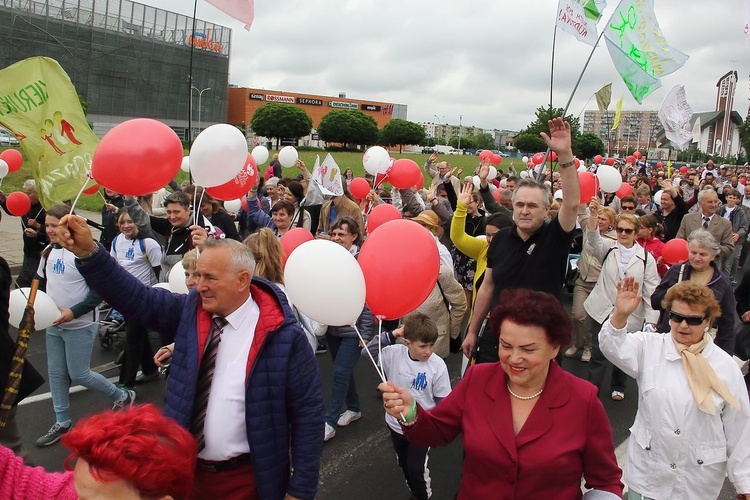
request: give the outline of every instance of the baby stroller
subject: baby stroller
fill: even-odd
[[[123,317],[108,304],[103,303],[99,306],[100,318],[100,322],[98,330],[98,336],[100,344],[104,349],[108,350],[114,346],[120,352],[115,363],[119,364],[124,353],[125,345],[125,335],[126,325]]]

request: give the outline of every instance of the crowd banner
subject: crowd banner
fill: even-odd
[[[606,6],[606,0],[559,0],[556,24],[562,30],[574,36],[580,41],[592,46],[596,45],[598,36],[597,29],[597,24],[602,15],[602,12]]]
[[[331,196],[340,196],[344,194],[340,169],[329,152],[324,159],[322,164],[319,164],[319,156],[316,160],[312,175],[312,180],[316,182],[320,187],[323,194]]]
[[[75,198],[87,179],[87,174],[90,170],[93,153],[99,141],[86,121],[77,92],[70,79],[57,61],[46,57],[33,57],[18,62],[0,71],[0,124],[15,134],[30,165],[33,177],[36,181],[40,202],[47,208],[57,203]]]
[[[666,95],[658,113],[658,117],[664,129],[666,137],[670,140],[674,147],[680,150],[685,150],[693,141],[693,133],[690,121],[693,113],[692,109],[687,100],[684,85],[676,85]]]
[[[649,95],[661,86],[660,78],[675,71],[684,65],[689,56],[670,46],[660,29],[653,7],[653,0],[621,0],[604,32],[607,46],[614,64],[632,95],[639,104]]]

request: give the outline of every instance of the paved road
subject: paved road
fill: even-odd
[[[336,436],[325,445],[318,498],[334,500],[346,498],[372,499],[395,498],[409,498],[409,493],[396,462],[383,418],[382,403],[376,389],[379,380],[369,361],[363,359],[357,365],[356,372],[362,407],[363,418],[345,428],[339,428]],[[46,384],[19,407],[18,417],[21,431],[29,447],[32,460],[50,470],[62,471],[67,452],[59,443],[44,449],[33,447],[33,441],[50,427],[55,420]],[[462,447],[458,440],[448,447],[433,449],[430,453],[430,466],[434,499],[452,499],[457,489],[460,477]],[[607,398],[603,401],[613,427],[615,443],[620,444],[618,458],[624,460],[628,428],[632,423],[636,412],[635,383],[631,380],[626,399],[619,403]],[[89,413],[105,409],[110,405],[103,396],[84,390],[71,394],[71,407],[73,418],[77,420]],[[163,379],[138,387],[137,402],[150,402],[162,408],[165,387]],[[43,332],[36,332],[31,339],[28,358],[43,374],[46,370],[46,359]],[[318,355],[326,397],[330,397],[331,363],[328,354]],[[98,343],[94,349],[92,366],[101,365],[115,359],[114,350],[104,350]],[[580,376],[585,376],[587,366],[576,359],[564,359],[563,367]],[[452,355],[447,362],[455,386],[460,368],[460,355]],[[728,500],[735,497],[728,481],[720,498]],[[112,377],[118,374],[113,371],[105,374]]]

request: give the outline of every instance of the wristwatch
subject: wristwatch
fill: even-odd
[[[575,165],[575,159],[572,160],[568,162],[559,162],[559,167],[564,169]]]

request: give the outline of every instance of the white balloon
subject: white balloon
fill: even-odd
[[[296,149],[292,146],[285,146],[279,151],[278,155],[278,159],[282,167],[289,168],[295,166],[298,159],[298,153]]]
[[[261,165],[267,161],[269,157],[269,150],[264,146],[260,145],[253,148],[251,154],[256,161],[257,165]]]
[[[237,213],[241,210],[242,206],[241,200],[240,199],[236,199],[234,200],[230,200],[223,203],[225,210],[230,213]]]
[[[528,158],[527,156],[523,156],[522,158],[522,162],[525,164],[529,163],[528,162]]]
[[[526,170],[522,171],[521,171],[519,175],[523,179],[527,178],[529,176],[529,172]]]
[[[9,172],[9,166],[5,160],[0,159],[0,179],[4,178]]]
[[[185,271],[183,266],[181,262],[178,262],[171,268],[168,277],[169,288],[172,292],[176,293],[180,293],[187,294],[189,291],[185,281]]]
[[[579,173],[586,172],[587,170],[586,166],[582,163],[581,163],[578,168],[577,170]]]
[[[555,192],[553,196],[553,199],[563,199],[563,193],[561,189],[560,189],[556,191]]]
[[[498,173],[497,170],[498,169],[494,166],[490,166],[489,169],[488,180],[492,180],[496,178]]]
[[[34,314],[35,330],[39,331],[51,326],[56,319],[60,317],[61,314],[54,301],[49,295],[38,289],[34,303]],[[25,287],[20,289],[16,289],[10,292],[9,307],[9,324],[18,329],[27,303],[27,298],[30,292],[30,288]]]
[[[190,157],[188,156],[184,156],[181,165],[181,170],[184,172],[188,173],[190,170],[189,163]]]
[[[622,184],[622,177],[619,171],[613,167],[608,165],[600,165],[597,170],[596,175],[599,179],[601,190],[606,193],[616,193]]]
[[[473,183],[477,190],[481,188],[481,179],[479,178],[480,177],[475,175],[472,179]]]
[[[233,179],[243,168],[247,159],[247,142],[243,133],[235,127],[227,124],[216,124],[208,127],[197,136],[190,151],[189,165],[195,184],[205,187],[212,187],[224,184]]]
[[[390,155],[387,150],[380,146],[373,146],[366,150],[363,157],[363,166],[368,173],[374,176],[381,174],[385,174],[391,166],[391,162]]]
[[[662,195],[664,192],[664,190],[660,190],[656,192],[654,196],[654,203],[660,207],[661,207],[661,201]]]
[[[342,246],[331,241],[318,239],[306,242],[296,248],[287,260],[284,272],[284,280],[287,293],[297,308],[306,316],[319,323],[332,326],[353,325],[363,310],[366,292],[365,281],[361,268],[351,253]],[[331,271],[335,269],[336,279],[331,279]]]
[[[164,289],[172,291],[171,290],[169,284],[169,283],[160,282],[155,284],[154,284],[152,288],[160,288]]]

